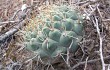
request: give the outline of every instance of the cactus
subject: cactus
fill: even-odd
[[[59,6],[55,7],[51,7],[53,8],[51,12],[49,12],[50,17],[47,17],[45,13],[44,12],[40,12],[42,13],[38,15],[41,19],[44,22],[39,22],[42,24],[35,24],[38,25],[35,29],[35,30],[30,29],[32,30],[30,31],[26,31],[26,34],[24,36],[25,41],[25,45],[27,49],[32,51],[36,53],[36,54],[42,58],[46,58],[46,57],[50,58],[54,58],[55,57],[59,54],[64,53],[65,55],[67,51],[67,47],[68,49],[71,45],[70,51],[73,53],[75,53],[79,47],[78,44],[81,41],[83,33],[83,20],[80,20],[81,15],[80,15],[76,12],[71,10],[71,9],[67,7],[69,6]]]

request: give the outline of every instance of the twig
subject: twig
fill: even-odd
[[[12,24],[15,23],[20,22],[17,20],[15,21],[10,21],[0,22],[0,26],[5,24],[12,23]]]
[[[16,16],[21,10],[20,8],[19,10],[17,10],[14,14],[11,19],[8,20],[14,20],[14,19]]]
[[[102,19],[102,15],[99,8],[98,9],[99,4],[97,7],[97,10],[101,19]]]
[[[97,27],[97,31],[99,36],[100,42],[100,48],[99,52],[100,50],[100,55],[102,63],[102,66],[103,70],[105,70],[105,65],[103,57],[102,44],[103,39],[102,38],[100,34],[99,28],[98,25],[98,21],[95,17],[97,24],[96,22]]]
[[[93,15],[93,18],[91,18],[91,19],[95,27],[95,26],[99,37],[99,40],[100,40],[100,49],[99,49],[99,52],[100,52],[101,63],[102,62],[102,70],[105,70],[105,63],[104,63],[104,59],[103,59],[102,42],[103,42],[103,37],[101,36],[100,29],[99,29],[99,22],[98,19],[96,18],[96,16]],[[98,9],[98,5],[96,6],[96,9],[99,12],[99,16],[102,17],[99,9]],[[94,18],[94,19],[93,19]]]
[[[110,63],[108,66],[108,70],[110,70]]]
[[[87,62],[85,61],[81,62],[80,62],[72,67],[71,70],[72,70],[81,65],[83,65]],[[100,61],[102,59],[100,58],[97,59],[89,60],[88,59],[87,63],[93,63],[97,61]],[[110,55],[103,58],[106,59],[104,60],[110,59]]]
[[[93,1],[91,0],[92,1],[88,0],[87,1],[77,2],[79,3],[74,3],[74,4],[82,6],[87,6],[93,4],[94,4],[100,1],[100,0]]]
[[[7,32],[6,33],[1,35],[0,38],[0,45],[4,43],[6,39],[14,34],[18,31],[18,29],[22,28],[22,27],[24,24],[25,20],[19,23],[19,24],[14,27],[16,28],[12,28]]]
[[[103,22],[110,22],[110,19],[102,19]]]
[[[66,60],[68,67],[70,67],[70,61],[69,63],[70,55],[70,50],[73,43],[73,39],[70,45],[68,49],[67,47],[67,62]]]
[[[76,3],[78,5],[82,5],[91,1],[88,0],[86,1],[84,1]],[[74,2],[74,4],[75,4],[75,3]]]
[[[88,57],[87,56],[85,66],[84,70],[86,70],[87,66]]]
[[[98,20],[94,15],[95,20],[96,21],[92,20],[97,30],[98,35],[99,37],[100,43],[100,47],[99,52],[100,50],[100,56],[102,64],[102,70],[105,70],[105,65],[103,57],[102,46],[103,39],[100,33],[99,24],[98,25]]]
[[[10,29],[10,30],[0,36],[0,48],[3,44],[4,47],[3,43],[5,43],[6,39],[10,37],[18,31],[19,31],[19,29],[23,27],[25,23],[25,19],[27,18],[22,19],[24,20],[19,20],[19,22],[15,22],[19,24],[15,25],[15,27]],[[20,10],[18,10],[10,20],[12,20],[14,19],[18,12],[22,11]],[[31,9],[31,8],[30,6],[25,9],[28,10],[26,9]],[[26,13],[27,16],[28,11],[24,12]],[[5,21],[4,23],[6,23]],[[12,21],[12,22],[13,22],[14,21]],[[8,23],[8,22],[7,21],[7,23]]]
[[[86,41],[84,38],[83,41],[78,44],[81,45],[82,43],[82,48],[80,45],[81,51],[82,49],[83,54],[80,61],[82,61],[84,58],[86,54],[83,48],[85,43],[91,40]]]
[[[17,14],[21,11],[23,10],[20,9],[18,10],[14,13],[14,14],[11,19],[8,20],[14,20]],[[30,6],[29,5],[26,9],[26,10],[32,7]]]

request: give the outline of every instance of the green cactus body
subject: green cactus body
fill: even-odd
[[[49,39],[47,38],[42,44],[42,48],[46,51],[47,51],[50,56],[53,52],[53,50],[54,52],[57,47],[58,42],[57,44],[57,42],[51,39]]]
[[[45,21],[47,27],[52,27],[51,22],[52,21]]]
[[[62,24],[64,29],[67,31],[70,31],[72,28],[72,23],[70,19],[65,19],[67,20],[64,20]]]
[[[78,43],[81,41],[83,33],[83,20],[79,20],[79,14],[77,12],[73,11],[69,8],[67,7],[69,6],[58,6],[52,9],[56,9],[55,10],[51,10],[53,11],[49,13],[54,13],[49,15],[53,18],[46,18],[46,14],[41,12],[41,16],[40,13],[38,17],[43,17],[40,19],[44,21],[39,23],[37,28],[36,29],[35,27],[36,31],[31,29],[31,31],[26,31],[26,34],[24,35],[25,43],[26,41],[25,45],[27,49],[33,51],[37,54],[42,58],[48,58],[46,57],[52,58],[56,57],[58,55],[64,53],[62,54],[66,54],[67,52],[67,48],[71,47],[70,50],[73,53],[75,53],[79,47]],[[62,15],[65,16],[67,17],[62,17]],[[45,19],[42,19],[43,18]]]
[[[77,35],[75,32],[71,31],[66,31],[64,32],[63,32],[60,38],[60,42],[61,46],[69,47],[72,41],[72,39],[73,39],[78,38],[76,37]],[[75,37],[75,38],[74,38],[74,37]]]
[[[36,32],[31,32],[31,38],[36,38]]]
[[[40,44],[41,43],[47,38],[43,35],[45,34],[40,33],[42,34],[37,35],[37,40]]]
[[[73,13],[73,11],[69,11],[67,16],[69,17],[70,15],[70,18],[74,20],[78,20],[79,19],[79,15],[74,11]]]
[[[55,41],[59,42],[59,41],[61,34],[60,30],[55,29],[51,31],[50,30],[49,37],[50,38]]]
[[[52,54],[51,57],[55,57],[59,55],[60,54],[65,53],[67,51],[66,47],[60,47],[62,46],[58,47]]]
[[[26,48],[32,50],[30,51],[34,51],[38,49],[40,45],[40,44],[37,43],[36,38],[33,38],[29,41],[31,42],[26,42],[25,45],[26,43]],[[31,46],[31,47],[30,48],[30,46]]]
[[[41,48],[40,48],[34,52],[39,56],[41,57],[39,58],[44,58],[49,57],[46,51],[45,51]]]
[[[56,14],[53,16],[53,21],[61,21],[62,19],[62,17]]]
[[[49,35],[50,30],[51,31],[48,27],[44,27],[42,30],[43,34],[48,37]]]
[[[59,21],[55,22],[54,21],[53,26],[55,28],[61,30],[62,26],[61,22],[57,22]]]
[[[73,25],[73,29],[71,29],[75,32],[77,33],[75,34],[82,35],[83,35],[83,27],[82,23],[78,23],[78,20],[76,24],[75,22]]]

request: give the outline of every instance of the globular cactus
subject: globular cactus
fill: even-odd
[[[44,12],[41,12],[37,17],[36,16],[37,20],[42,20],[42,22],[37,22],[36,26],[38,26],[33,30],[31,29],[30,31],[26,31],[26,34],[24,36],[25,41],[25,45],[27,49],[34,52],[39,56],[42,58],[53,58],[57,56],[57,55],[62,53],[65,54],[67,53],[67,48],[71,47],[70,48],[70,52],[75,53],[79,47],[78,44],[81,41],[83,33],[83,20],[81,16],[82,15],[80,15],[75,11],[74,11],[67,7],[69,6],[58,6],[56,7],[52,7],[52,9],[48,14]]]

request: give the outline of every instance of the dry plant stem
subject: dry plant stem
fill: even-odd
[[[82,5],[86,3],[91,2],[87,0],[88,1],[84,1],[76,3],[78,5]]]
[[[84,70],[86,70],[87,66],[88,57],[87,56],[85,66]]]
[[[9,31],[4,34],[0,36],[0,44],[4,42],[3,41],[7,39],[9,37],[17,32],[19,28],[23,28],[21,27],[23,26],[25,21],[20,22],[17,26],[16,24],[15,28],[11,28]]]
[[[81,42],[79,44],[81,45],[82,44],[82,47],[80,45],[81,51],[82,49],[83,54],[80,61],[82,61],[84,58],[86,53],[85,52],[83,48],[85,43],[86,42],[88,41],[84,41],[86,40],[84,38],[82,43]]]
[[[103,39],[100,32],[99,25],[98,25],[98,19],[94,16],[95,17],[95,21],[93,20],[94,25],[96,27],[97,30],[97,33],[98,33],[99,39],[100,40],[100,49],[99,49],[99,52],[100,52],[101,63],[102,62],[102,70],[105,70],[105,63],[104,64],[103,51],[102,51],[102,42],[103,42]],[[95,22],[95,21],[97,21]]]
[[[105,70],[105,63],[104,63],[104,59],[103,59],[102,42],[103,42],[103,37],[101,36],[100,29],[99,29],[99,24],[98,23],[99,23],[97,18],[96,18],[96,16],[94,16],[95,19],[93,20],[93,18],[91,18],[92,22],[93,22],[95,27],[95,26],[99,37],[99,40],[100,40],[100,49],[99,49],[99,52],[100,52],[101,63],[102,62],[102,70]],[[99,15],[102,18],[102,16],[98,7],[98,5],[97,5],[95,10],[97,10],[99,14]],[[95,20],[95,21],[94,21]]]
[[[69,54],[69,47],[67,50],[67,63],[68,67],[70,67],[69,56],[70,52]]]
[[[85,61],[81,62],[80,62],[72,67],[71,70],[72,70],[81,65],[83,65],[87,62]],[[97,58],[99,59],[88,60],[87,63],[93,63],[101,60],[101,58]],[[104,60],[110,59],[110,55],[103,58],[106,59]]]
[[[70,64],[69,60],[70,56],[69,57],[70,53],[70,50],[73,43],[73,39],[68,49],[67,50],[67,64],[69,68],[71,67]]]
[[[18,31],[20,30],[18,29],[20,29],[24,26],[25,22],[25,20],[26,18],[22,20],[19,20],[19,22],[15,22],[18,24],[14,26],[16,27],[12,28],[4,34],[3,33],[0,37],[0,48],[1,46],[5,41],[6,39],[10,37]],[[10,20],[14,20],[15,17],[19,11],[20,11],[22,10],[18,10]],[[32,8],[30,7],[30,6],[26,8],[28,9]],[[26,16],[28,12],[27,10],[26,14]],[[4,45],[3,44],[3,46],[4,46]]]
[[[53,66],[51,65],[50,65],[52,69],[53,70],[55,70]]]
[[[34,56],[26,60],[25,63],[26,63],[39,56],[37,55]]]
[[[101,19],[102,19],[102,16],[99,8],[98,7],[97,5],[97,10]]]
[[[110,22],[110,19],[102,19],[103,22]]]
[[[11,23],[11,24],[19,22],[18,20],[16,21],[10,21],[0,22],[0,27],[2,25]]]
[[[16,11],[11,19],[8,20],[14,20],[16,16],[21,10],[22,9],[20,9]]]
[[[96,26],[99,37],[100,41],[100,47],[99,52],[100,50],[100,56],[102,64],[102,66],[103,70],[105,70],[105,65],[103,57],[103,53],[102,46],[103,39],[100,34],[100,31],[98,25],[98,21],[95,17],[96,21]]]
[[[108,70],[110,70],[110,63],[108,66]]]
[[[17,10],[14,14],[11,19],[8,20],[14,20],[17,15],[21,10],[20,8],[19,10]],[[26,10],[31,8],[31,6],[28,6],[26,9]]]

